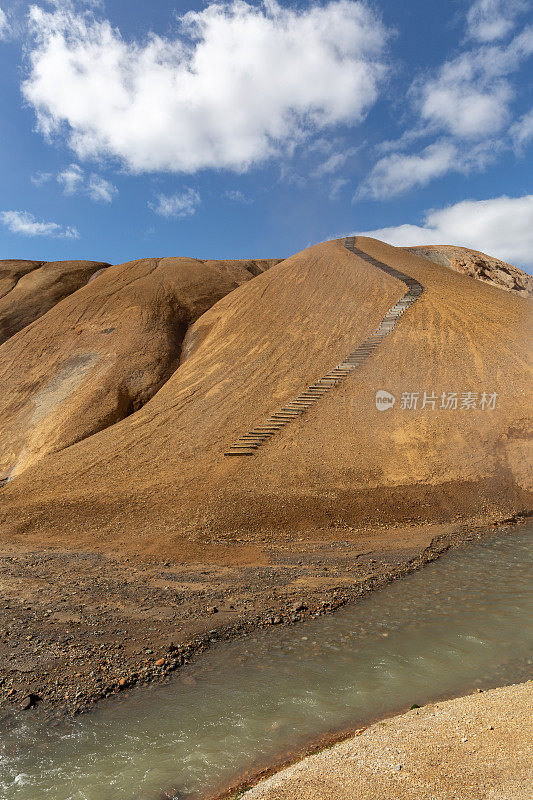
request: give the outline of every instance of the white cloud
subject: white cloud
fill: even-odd
[[[357,148],[346,148],[345,150],[331,154],[325,161],[320,164],[310,173],[313,178],[321,178],[327,175],[335,172],[346,163],[347,160],[357,152]]]
[[[386,154],[377,161],[356,194],[355,199],[366,197],[379,198],[393,197],[429,183],[433,179],[452,171],[466,173],[484,169],[500,152],[511,147],[512,137],[517,150],[528,137],[528,119],[524,119],[523,128],[518,125],[511,127],[511,103],[516,93],[508,76],[520,68],[522,64],[533,52],[533,26],[527,26],[506,44],[482,44],[442,64],[435,75],[414,80],[409,93],[418,119],[394,142],[384,142],[376,148],[377,154]],[[418,153],[406,154],[398,152],[417,139],[431,134],[437,137],[434,142]],[[482,2],[483,8],[488,9],[489,5]]]
[[[167,218],[173,217],[182,218],[193,215],[201,201],[200,194],[196,190],[189,187],[179,194],[169,195],[158,194],[157,199],[157,203],[148,203],[149,207],[156,213]]]
[[[533,195],[527,195],[522,197],[512,198],[505,196],[482,201],[465,200],[439,210],[432,210],[426,213],[423,225],[408,224],[368,231],[360,235],[370,236],[387,242],[396,246],[409,246],[435,244],[445,244],[463,246],[478,250],[516,265],[533,268]]]
[[[342,178],[337,178],[332,181],[329,190],[328,194],[329,198],[333,201],[338,199],[341,192],[344,187],[348,185],[349,180]]]
[[[7,17],[4,11],[0,7],[0,40],[6,39],[10,37],[11,29]]]
[[[86,189],[88,195],[93,201],[98,202],[110,203],[115,195],[118,193],[118,190],[112,183],[98,175],[93,173],[89,178]]]
[[[481,49],[478,56],[478,60],[488,76],[495,76],[508,74],[519,69],[523,61],[530,57],[533,52],[533,25],[528,25],[518,34],[514,37],[506,47],[496,46],[488,47]]]
[[[358,190],[354,199],[359,199],[369,197],[375,199],[386,199],[401,195],[413,188],[425,185],[434,178],[439,177],[458,166],[459,160],[459,154],[455,145],[448,141],[440,141],[426,147],[420,154],[408,155],[394,153],[384,157],[375,164],[370,173]]]
[[[467,139],[484,138],[502,130],[510,118],[510,103],[514,97],[514,90],[507,76],[521,66],[522,62],[533,53],[533,26],[527,26],[506,46],[497,45],[485,46],[466,52],[443,64],[435,77],[414,82],[411,94],[423,120],[460,138]]]
[[[84,180],[83,170],[79,165],[71,164],[56,176],[57,181],[63,188],[64,193],[68,195],[73,195],[79,191],[83,184]]]
[[[226,190],[224,193],[224,197],[233,201],[248,205],[253,204],[254,200],[246,195],[240,190]]]
[[[178,17],[179,35],[164,38],[151,34],[145,42],[126,41],[107,20],[98,20],[91,13],[77,14],[67,8],[46,12],[34,5],[30,12],[34,41],[28,78],[23,85],[24,98],[35,108],[39,128],[47,137],[65,130],[69,143],[79,157],[117,156],[133,171],[167,170],[189,172],[209,167],[243,170],[308,138],[315,132],[337,123],[358,123],[377,98],[379,84],[387,71],[382,58],[387,32],[365,3],[352,0],[332,0],[324,5],[314,5],[301,9],[280,7],[274,0],[266,0],[262,6],[252,6],[241,0],[213,4]]]
[[[110,203],[119,190],[110,182],[97,174],[93,173],[87,178],[84,171],[78,164],[71,164],[57,175],[56,180],[63,188],[65,195],[85,194],[95,202],[99,202]]]
[[[489,88],[478,86],[469,79],[450,79],[443,73],[437,80],[429,83],[424,87],[421,114],[424,119],[435,123],[454,135],[463,138],[481,138],[499,132],[508,121],[510,115],[508,105],[513,96],[512,88],[504,81]]]
[[[478,41],[487,42],[503,38],[514,28],[516,19],[529,5],[521,0],[476,0],[467,12],[467,27],[469,35]]]
[[[29,236],[47,236],[57,238],[66,238],[68,239],[79,238],[79,233],[76,228],[62,226],[54,222],[45,222],[36,220],[34,216],[28,212],[12,211],[4,211],[0,213],[0,221],[13,233]]]
[[[41,187],[46,183],[53,177],[51,173],[41,171],[37,171],[35,174],[30,177],[32,184],[37,187]]]
[[[406,129],[398,138],[391,140],[386,140],[379,143],[374,148],[377,153],[384,155],[395,151],[399,151],[405,149],[413,143],[425,137],[434,132],[431,126],[418,124]]]
[[[522,116],[510,129],[511,136],[516,148],[520,150],[531,140],[533,139],[533,109]]]

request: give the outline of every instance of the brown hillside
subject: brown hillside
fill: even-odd
[[[44,314],[57,303],[86,284],[95,273],[109,266],[107,263],[87,261],[69,261],[47,262],[16,260],[2,260],[0,264],[0,344]]]
[[[261,558],[261,542],[284,536],[346,537],[346,526],[477,517],[494,518],[522,509],[530,502],[533,485],[529,447],[532,303],[527,298],[504,292],[405,251],[371,239],[357,237],[357,247],[422,282],[426,290],[367,362],[250,457],[224,458],[228,445],[334,366],[374,330],[389,307],[405,294],[405,285],[347,250],[342,239],[314,246],[282,262],[225,296],[197,320],[185,337],[183,362],[151,400],[121,422],[39,461],[3,488],[0,522],[4,541],[23,541],[30,546],[56,544],[143,555],[158,554],[184,561],[211,557],[220,563]],[[133,397],[142,400],[146,373],[153,387],[175,367],[177,348],[176,306],[178,293],[165,260],[112,267],[93,284],[102,287],[97,297],[90,285],[60,303],[46,318],[48,340],[45,371],[36,359],[25,377],[28,387],[39,381],[39,402],[28,402],[25,415],[54,405],[53,426],[68,429],[72,416],[85,414],[106,391],[115,398],[107,404],[99,399],[101,418],[117,407],[117,386],[121,386],[130,407]],[[403,391],[440,394],[446,392],[498,393],[495,410],[403,410],[399,403]],[[90,369],[94,378],[78,396],[46,382],[52,364],[64,382],[77,384]],[[36,342],[23,331],[11,340],[13,356],[33,351]],[[398,397],[394,408],[382,413],[375,408],[375,393],[382,388]],[[12,408],[12,441],[24,426],[22,415]],[[70,331],[70,348],[53,349],[58,332]],[[80,323],[88,307],[99,301],[101,309],[92,313],[90,325]],[[169,275],[154,288],[149,276],[158,269]],[[119,290],[126,267],[131,285],[127,294]],[[118,345],[99,347],[98,341],[110,342],[115,334]],[[241,538],[253,539],[255,547],[240,545]],[[162,351],[164,367],[153,357]]]
[[[199,261],[185,257],[141,260],[108,268],[84,286],[63,299],[31,325],[13,336],[0,347],[0,428],[0,479],[16,475],[47,453],[62,449],[118,421],[141,407],[161,386],[178,366],[183,338],[189,326],[221,297],[278,261]],[[29,278],[42,271],[38,269],[25,277]],[[11,294],[23,283],[21,279]]]
[[[512,265],[478,251],[462,247],[442,245],[403,248],[410,252],[469,276],[488,283],[499,288],[533,297],[533,278],[522,270]]]

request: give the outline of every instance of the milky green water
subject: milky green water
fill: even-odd
[[[515,682],[531,677],[533,628],[532,568],[533,564],[533,525],[511,532],[499,532],[468,548],[445,555],[442,559],[377,592],[351,608],[292,627],[269,629],[235,642],[219,645],[180,672],[167,686],[133,691],[103,704],[97,711],[53,726],[28,712],[0,719],[0,797],[4,800],[151,800],[162,797],[188,798],[213,793],[254,765],[271,763],[292,748],[332,730],[352,726],[441,697],[457,695],[475,688]]]

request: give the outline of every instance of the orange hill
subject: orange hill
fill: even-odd
[[[61,300],[85,285],[92,276],[109,266],[107,263],[83,261],[47,262],[16,260],[2,260],[0,264],[0,344],[41,316]]]
[[[327,242],[298,253],[221,298],[186,331],[179,368],[180,334],[188,324],[164,264],[140,262],[113,268],[41,317],[46,359],[32,350],[41,346],[33,325],[2,346],[14,347],[3,360],[2,385],[9,384],[10,443],[4,447],[4,465],[14,450],[17,476],[3,487],[0,521],[3,540],[32,545],[65,545],[148,556],[155,553],[180,560],[212,557],[220,563],[255,557],[258,551],[240,544],[243,534],[259,543],[283,535],[343,538],[343,527],[503,516],[530,506],[533,483],[530,454],[531,300],[495,288],[410,253],[372,239],[357,237],[356,247],[418,280],[426,289],[366,362],[250,457],[226,458],[228,446],[341,361],[378,326],[386,311],[405,294],[406,285],[345,249],[344,240]],[[162,386],[141,408],[115,424],[88,436],[87,418],[96,402],[103,427],[106,405],[98,392],[122,391],[144,402],[143,381],[148,370],[151,388]],[[402,393],[424,391],[439,398],[444,393],[497,394],[495,409],[401,408]],[[394,409],[377,411],[374,397],[381,388],[397,396]],[[10,379],[16,359],[26,357],[24,381]],[[139,272],[156,276],[152,284],[135,279]],[[47,419],[45,434],[32,432]],[[103,294],[90,294],[107,281]]]
[[[0,346],[0,428],[0,477],[13,477],[50,452],[60,450],[105,428],[139,409],[163,384],[178,367],[183,338],[189,326],[224,295],[278,261],[201,261],[184,258],[142,259],[96,272],[88,283],[52,308],[31,325]],[[26,290],[26,299],[37,302],[42,294],[32,295]]]

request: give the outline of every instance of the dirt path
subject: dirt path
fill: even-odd
[[[412,710],[401,716],[378,722],[351,738],[331,748],[308,757],[278,773],[241,795],[242,800],[367,800],[372,797],[381,800],[516,800],[529,800],[533,793],[533,771],[531,767],[531,753],[533,749],[533,729],[530,722],[533,709],[533,682],[497,689]]]

